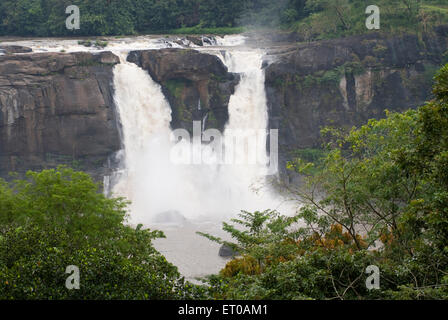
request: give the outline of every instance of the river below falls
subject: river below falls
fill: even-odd
[[[187,221],[182,225],[154,225],[150,227],[164,232],[166,238],[158,239],[153,242],[156,249],[170,262],[178,267],[180,273],[188,280],[195,283],[199,283],[198,279],[211,274],[217,274],[225,265],[229,260],[229,258],[224,258],[219,256],[219,250],[221,246],[198,234],[195,232],[201,232],[228,239],[228,235],[221,229],[221,224],[213,222],[191,222]]]

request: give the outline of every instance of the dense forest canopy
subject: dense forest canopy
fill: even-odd
[[[165,32],[192,33],[233,33],[242,31],[241,27],[256,27],[283,28],[296,31],[306,38],[316,38],[366,32],[365,23],[366,17],[365,10],[371,3],[366,0],[282,0],[275,1],[259,0],[83,0],[0,0],[0,36],[68,36],[72,35],[85,36],[124,35]],[[445,0],[379,0],[374,3],[381,9],[381,30],[386,31],[427,31],[428,27],[448,22],[448,5]],[[65,23],[67,17],[66,8],[72,4],[80,8],[81,29],[77,30],[67,30]]]

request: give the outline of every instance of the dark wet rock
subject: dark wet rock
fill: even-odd
[[[198,46],[203,46],[202,36],[187,36],[186,39],[190,41],[192,43]]]
[[[280,158],[283,162],[291,158],[290,152],[296,149],[321,147],[320,129],[329,125],[348,128],[365,123],[368,119],[385,117],[385,108],[394,111],[402,111],[420,106],[431,97],[432,76],[440,66],[444,52],[448,49],[448,39],[441,27],[437,35],[424,35],[421,41],[414,35],[393,36],[375,33],[338,39],[276,47],[271,50],[266,59],[269,63],[266,69],[266,86],[270,119],[270,127],[279,129]]]
[[[202,40],[203,45],[208,45],[212,46],[217,44],[216,38],[212,36],[204,36],[203,35]]]
[[[224,244],[220,247],[219,254],[220,257],[228,258],[233,257],[238,255],[239,253],[234,251],[230,246]]]
[[[7,54],[27,53],[33,52],[32,51],[32,49],[28,47],[16,45],[0,45],[0,53]]]
[[[119,62],[118,58],[108,51],[99,54],[83,53],[64,54],[60,53],[44,53],[0,56],[0,176],[5,177],[11,171],[22,173],[28,170],[39,170],[64,164],[87,171],[99,181],[107,171],[108,158],[121,148],[112,88],[113,75],[112,71],[113,65]]]
[[[228,72],[227,68],[218,57],[190,49],[164,49],[156,50],[131,51],[128,57],[128,61],[135,63],[147,71],[155,81],[161,84],[164,93],[171,105],[173,112],[172,128],[183,128],[192,131],[193,121],[201,121],[207,117],[205,128],[215,128],[219,130],[223,129],[228,120],[228,103],[239,81],[239,75]]]

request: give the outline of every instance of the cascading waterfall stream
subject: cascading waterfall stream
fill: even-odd
[[[163,185],[156,186],[154,182],[163,181],[160,171],[150,169],[164,166],[165,157],[169,149],[169,139],[171,115],[171,109],[163,94],[159,85],[152,80],[149,74],[134,64],[126,61],[127,53],[119,53],[121,62],[114,70],[115,101],[118,108],[124,135],[124,143],[125,147],[124,162],[125,171],[121,176],[118,182],[114,187],[114,193],[125,196],[132,201],[131,211],[133,220],[139,219],[139,215],[144,209],[145,196],[143,189],[150,194],[153,189],[158,188],[161,193],[169,191],[160,189]],[[142,179],[143,175],[148,179]],[[151,174],[150,178],[146,174]]]
[[[126,61],[127,54],[120,52],[121,64],[115,66],[114,73],[115,101],[119,111],[124,139],[124,149],[119,160],[123,169],[110,179],[113,195],[126,197],[131,201],[130,214],[130,223],[134,225],[141,223],[146,227],[162,230],[168,238],[154,241],[154,245],[169,261],[178,266],[180,272],[192,281],[196,277],[218,272],[227,261],[217,255],[219,246],[196,234],[198,230],[225,238],[229,237],[221,230],[221,222],[234,217],[242,210],[253,211],[279,208],[284,205],[284,199],[270,190],[270,186],[266,183],[267,166],[249,162],[249,154],[255,150],[258,159],[267,160],[266,144],[268,121],[264,71],[262,65],[263,53],[258,50],[240,49],[236,50],[230,49],[223,54],[221,50],[206,50],[210,53],[219,56],[231,72],[240,73],[241,80],[229,102],[229,120],[223,132],[224,154],[234,150],[234,160],[244,160],[240,163],[211,163],[180,165],[172,161],[173,148],[185,146],[191,150],[196,147],[190,142],[175,143],[171,126],[171,108],[163,94],[161,86],[154,81],[147,72],[136,65]],[[241,149],[233,146],[234,131],[243,130],[248,139]],[[213,148],[205,144],[200,146],[203,159],[213,159],[218,156]],[[205,129],[205,116],[198,129]],[[199,101],[197,107],[202,108]]]
[[[267,102],[265,88],[265,76],[262,67],[262,63],[263,53],[258,51],[239,51],[231,52],[225,51],[223,60],[230,72],[241,73],[241,79],[234,95],[230,98],[229,105],[229,121],[225,129],[224,138],[231,138],[233,133],[245,131],[239,134],[248,143],[242,148],[236,150],[236,156],[243,160],[246,165],[235,165],[227,167],[231,176],[235,178],[235,183],[240,183],[240,189],[245,189],[250,191],[245,192],[243,202],[239,203],[244,205],[243,209],[262,210],[268,208],[273,205],[275,200],[271,195],[268,188],[264,190],[263,197],[254,193],[253,190],[263,190],[266,186],[267,167],[259,163],[267,163],[268,159],[266,149],[267,132],[268,124]],[[250,153],[256,156],[250,160]],[[254,207],[254,203],[258,203],[258,207]]]
[[[32,48],[34,52],[89,52],[112,51],[122,62],[114,67],[114,96],[122,132],[123,150],[117,153],[117,158],[109,161],[119,162],[119,168],[113,175],[104,177],[105,193],[109,196],[124,196],[132,202],[129,208],[130,224],[135,225],[141,223],[146,227],[162,230],[168,238],[154,241],[155,247],[171,262],[177,266],[182,274],[191,280],[195,277],[218,272],[227,261],[218,256],[219,246],[196,234],[199,230],[226,239],[227,235],[221,229],[221,222],[235,216],[242,210],[250,211],[272,209],[284,209],[284,199],[270,190],[266,182],[267,166],[247,162],[255,144],[258,159],[267,159],[266,144],[268,121],[264,72],[262,68],[263,51],[256,49],[250,49],[244,46],[245,36],[229,36],[213,39],[203,39],[204,47],[198,47],[186,39],[167,39],[154,36],[142,36],[122,39],[110,39],[107,48],[84,47],[75,40],[25,40],[17,43]],[[171,107],[163,94],[161,86],[152,79],[148,72],[127,61],[128,51],[133,50],[163,49],[168,47],[173,48],[187,47],[219,57],[230,71],[241,75],[241,79],[229,103],[229,121],[222,133],[226,155],[234,151],[234,160],[243,160],[243,163],[225,163],[177,165],[172,161],[172,149],[183,144],[176,144],[169,138],[173,133],[171,126]],[[246,137],[251,141],[241,148],[232,149],[231,141],[233,130],[246,130]],[[201,149],[203,158],[212,159],[220,154],[205,144]],[[206,114],[198,128],[205,132],[211,114]],[[256,140],[251,137],[247,130],[256,130]],[[200,99],[194,108],[203,109]],[[191,149],[195,146],[187,142],[186,146]]]
[[[170,160],[170,151],[175,145],[170,139],[171,110],[159,84],[152,80],[148,73],[132,63],[127,62],[125,56],[121,54],[121,63],[114,68],[115,101],[118,107],[123,129],[125,152],[124,164],[125,170],[114,189],[115,194],[125,196],[132,201],[131,210],[131,222],[150,224],[160,215],[175,212],[189,219],[205,219],[220,220],[234,216],[241,210],[261,210],[273,207],[275,199],[267,191],[259,195],[253,190],[263,188],[266,171],[265,166],[251,164],[229,165],[208,164],[190,165],[177,165]],[[257,51],[243,51],[232,53],[227,53],[224,59],[230,71],[242,74],[241,81],[229,103],[229,121],[224,133],[225,138],[234,130],[253,130],[257,135],[257,145],[262,158],[266,158],[266,131],[268,121],[266,107],[266,95],[264,89],[264,73],[262,69],[262,53]],[[245,158],[248,151],[247,147],[242,149],[235,148],[236,157]],[[230,146],[225,145],[225,150],[231,150]]]

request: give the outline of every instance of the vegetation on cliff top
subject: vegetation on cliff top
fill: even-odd
[[[189,33],[196,34],[205,33],[226,34],[243,32],[243,27],[266,28],[279,28],[296,31],[303,39],[317,39],[352,34],[366,33],[366,6],[373,4],[366,0],[281,0],[277,1],[259,0],[87,0],[2,0],[0,4],[0,36],[85,36],[126,35],[152,33]],[[374,3],[381,8],[381,30],[387,32],[405,31],[410,32],[429,31],[433,26],[448,23],[448,6],[444,0],[378,0]],[[78,5],[81,13],[81,30],[66,30],[65,20],[68,16],[65,11],[68,5]]]

